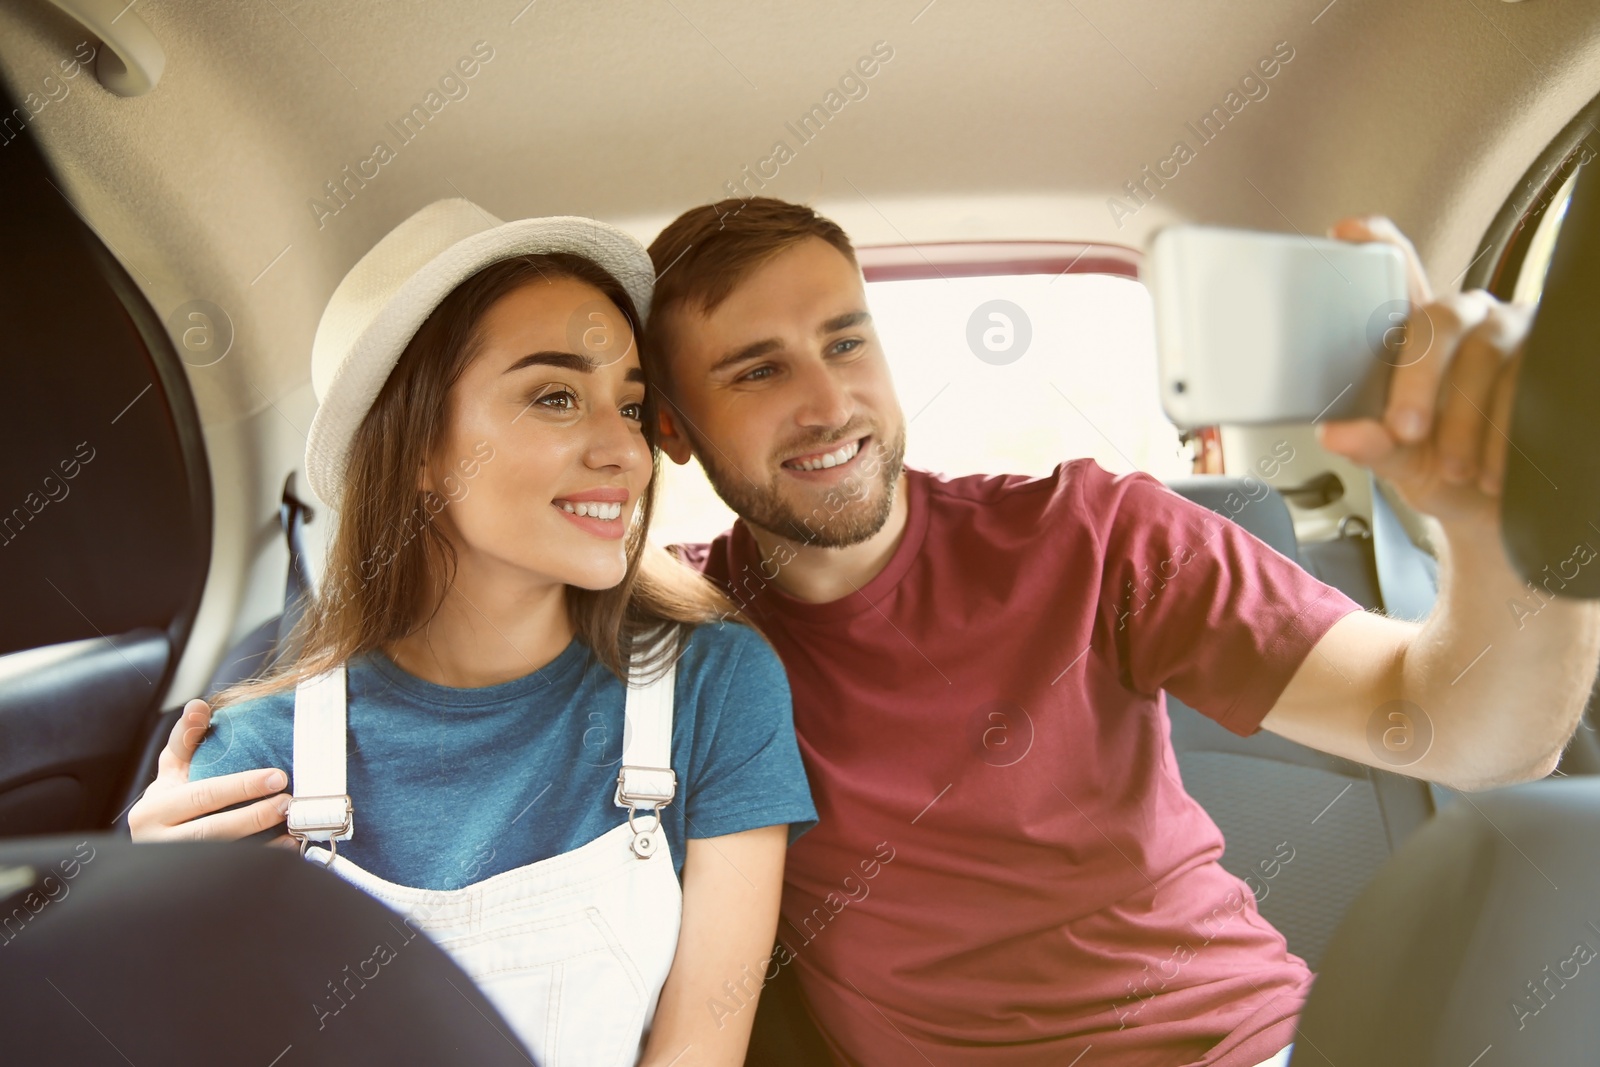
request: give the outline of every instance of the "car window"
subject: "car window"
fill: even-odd
[[[166,687],[193,625],[211,557],[211,486],[200,426],[183,367],[163,323],[136,284],[61,192],[63,182],[47,168],[27,130],[0,150],[0,195],[8,216],[0,232],[0,314],[6,387],[0,394],[6,449],[0,468],[0,583],[7,609],[0,616],[0,837],[108,826],[126,806],[128,785],[154,734]]]
[[[1090,457],[1114,472],[1143,470],[1163,479],[1191,473],[1189,451],[1159,407],[1152,305],[1148,290],[1134,278],[1098,273],[1027,273],[868,281],[868,298],[908,424],[906,463],[951,475],[978,473],[1045,474],[1067,458]],[[662,544],[710,539],[734,521],[695,463],[682,467],[667,463],[651,537]]]
[[[6,589],[7,609],[0,624],[0,654],[75,639],[107,637],[139,627],[165,628],[193,614],[206,573],[210,548],[210,489],[198,421],[181,362],[172,351],[164,328],[129,277],[76,215],[27,139],[8,145],[0,174],[9,219],[0,233],[0,311],[5,329],[6,388],[0,398],[8,450],[0,471],[0,584]]]

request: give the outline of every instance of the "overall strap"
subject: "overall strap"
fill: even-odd
[[[296,689],[293,736],[293,799],[287,814],[287,831],[301,842],[302,853],[310,841],[335,842],[353,837],[353,806],[346,787],[346,669],[342,664],[321,675],[301,681]]]
[[[641,684],[642,664],[675,635],[670,632],[660,643],[635,653],[630,666],[630,683],[626,690],[624,748],[614,801],[628,811],[629,824],[636,830],[632,848],[643,859],[654,851],[659,824],[659,809],[672,801],[676,794],[676,775],[671,766],[671,750],[676,662],[672,663],[649,682]],[[634,823],[635,813],[642,810],[657,815],[655,828],[641,831]]]

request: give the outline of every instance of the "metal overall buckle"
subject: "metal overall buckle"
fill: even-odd
[[[619,772],[615,803],[627,808],[628,826],[634,834],[629,846],[638,859],[649,859],[659,848],[662,822],[660,811],[676,796],[676,773],[670,768],[623,766]],[[655,817],[652,825],[642,830],[635,820],[640,810]]]
[[[290,836],[299,842],[299,854],[303,859],[313,839],[308,835],[325,833],[329,835],[325,840],[329,854],[323,865],[330,866],[337,853],[337,840],[349,836],[353,825],[353,802],[348,795],[294,797],[287,814],[286,829]],[[297,823],[294,809],[301,802],[330,801],[343,801],[343,813],[339,822],[319,822]]]
[[[654,824],[646,829],[640,829],[635,822],[636,810],[632,805],[627,808],[628,825],[634,835],[630,842],[630,848],[639,859],[647,859],[655,853],[658,843],[657,836],[661,828],[661,818],[659,808],[654,806],[643,810],[654,817]]]

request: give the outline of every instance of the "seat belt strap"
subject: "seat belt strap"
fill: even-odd
[[[285,653],[291,632],[302,616],[307,602],[313,594],[313,586],[304,539],[304,525],[314,517],[313,509],[295,494],[295,472],[290,472],[286,479],[280,501],[279,522],[285,536],[289,557],[285,583],[284,602],[272,655],[274,661]]]
[[[308,841],[332,842],[350,839],[353,835],[353,807],[346,785],[346,730],[347,680],[345,667],[341,664],[321,675],[301,681],[296,689],[293,734],[293,798],[287,816],[288,832],[302,842],[302,852]]]
[[[1374,476],[1370,481],[1373,519],[1373,547],[1379,590],[1386,614],[1392,617],[1416,621],[1427,617],[1437,598],[1437,562],[1415,544]]]

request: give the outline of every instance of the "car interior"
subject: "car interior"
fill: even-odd
[[[1437,291],[1475,289],[1536,304],[1581,173],[1600,146],[1600,7],[1574,0],[1323,0],[1185,5],[932,0],[780,6],[712,0],[584,4],[571,0],[254,4],[14,0],[0,7],[0,160],[5,453],[0,479],[0,839],[121,834],[182,705],[269,666],[316,579],[331,513],[305,486],[302,457],[314,409],[308,354],[322,307],[343,274],[394,223],[435,199],[464,196],[503,218],[575,213],[611,222],[647,242],[684,207],[757,193],[805,202],[841,223],[855,242],[910,426],[907,463],[950,473],[1035,473],[1087,454],[1109,469],[1152,473],[1370,609],[1421,619],[1438,590],[1429,523],[1366,471],[1320,449],[1311,426],[1221,426],[1180,434],[1155,397],[1153,315],[1139,273],[1143,247],[1161,226],[1192,221],[1317,237],[1345,214],[1388,215],[1412,239]],[[1419,1017],[1444,1019],[1426,1035],[1334,1055],[1335,1037],[1297,1044],[1294,1062],[1450,1062],[1476,1003],[1502,1025],[1525,977],[1509,959],[1555,959],[1544,930],[1509,894],[1593,885],[1600,739],[1589,713],[1529,809],[1331,757],[1265,732],[1241,739],[1169,695],[1166,704],[1183,783],[1225,833],[1223,865],[1257,889],[1259,909],[1324,976],[1305,1016],[1308,1034],[1417,1031]],[[713,538],[732,518],[693,465],[667,468],[654,538],[664,544]],[[998,297],[1018,302],[1035,322],[1030,353],[1011,366],[974,362],[961,330],[972,307]],[[1430,997],[1406,1020],[1380,1010],[1363,975],[1384,946],[1413,961],[1413,992],[1457,970],[1482,986]],[[1482,1064],[1590,1061],[1552,1058],[1496,1037]],[[1297,857],[1268,878],[1260,862],[1288,848]],[[1174,141],[1199,145],[1173,173]],[[1592,1011],[1559,1041],[1599,1025]]]

